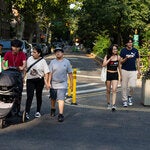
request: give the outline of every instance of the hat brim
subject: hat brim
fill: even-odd
[[[55,54],[57,51],[62,51],[60,52],[64,53],[64,50],[62,49],[56,49],[54,50]]]

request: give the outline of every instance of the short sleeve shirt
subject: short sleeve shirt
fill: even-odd
[[[72,73],[72,68],[69,60],[64,58],[62,58],[64,59],[60,61],[56,59],[52,60],[49,65],[50,72],[52,75],[51,83],[51,87],[55,89],[67,89],[67,75],[68,73]]]
[[[129,71],[136,71],[136,59],[139,58],[139,53],[137,49],[133,48],[130,50],[126,49],[128,48],[123,48],[120,53],[120,55],[123,59],[127,56],[125,55],[132,55],[132,58],[127,59],[122,65],[122,69]]]
[[[25,53],[21,51],[16,54],[13,54],[12,51],[7,52],[4,56],[4,60],[7,61],[8,61],[8,66],[11,67],[18,67],[23,65],[23,61],[26,61],[26,57]]]
[[[45,59],[41,59],[41,60],[31,67],[27,74],[27,79],[31,79],[40,78],[44,77],[45,74],[49,73],[49,68],[47,63]],[[27,68],[35,62],[38,60],[36,59],[34,59],[33,56],[30,56],[27,60]]]

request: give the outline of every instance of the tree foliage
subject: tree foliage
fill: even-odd
[[[16,5],[18,7],[19,11],[24,17],[26,28],[26,30],[28,33],[39,32],[39,30],[37,32],[37,26],[41,28],[39,29],[45,31],[44,32],[52,25],[51,27],[53,30],[55,26],[57,30],[57,24],[52,24],[58,21],[61,22],[62,26],[65,27],[65,22],[64,17],[66,13],[66,9],[68,5],[68,0],[20,0],[5,0],[8,4],[12,5]],[[11,12],[11,7],[10,9],[10,14]],[[70,0],[69,1],[70,3]],[[60,26],[59,27],[60,29]],[[61,28],[62,30],[62,27]]]
[[[41,28],[43,29],[47,27],[49,22],[51,25],[51,30],[63,30],[68,33],[67,29],[74,32],[74,36],[79,36],[88,46],[92,47],[97,35],[101,34],[103,31],[107,30],[110,38],[112,42],[117,43],[120,45],[123,45],[124,39],[129,36],[133,36],[135,29],[137,29],[141,39],[145,40],[149,38],[150,34],[147,34],[150,28],[150,15],[149,17],[150,11],[150,0],[131,0],[133,1],[127,0],[20,0],[4,0],[11,4],[15,4],[19,7],[21,12],[24,16],[26,24],[30,24],[30,27],[33,32],[34,24],[39,23]],[[74,10],[69,8],[70,4],[75,4]],[[61,26],[59,23],[57,22],[61,22]]]
[[[130,1],[128,0],[84,0],[83,6],[82,9],[82,14],[80,18],[79,25],[78,30],[79,28],[79,35],[84,37],[90,35],[88,34],[93,35],[92,37],[94,41],[94,39],[101,31],[108,30],[109,34],[109,36],[113,38],[114,40],[113,42],[120,44],[118,45],[123,45],[123,40],[129,36],[133,35],[136,28],[138,30],[138,34],[143,37],[145,33],[144,29],[147,28],[149,29],[148,24],[150,20],[149,13],[150,15],[150,1],[148,0],[141,0],[143,1],[135,0]]]
[[[109,37],[105,31],[103,34],[97,36],[95,41],[94,44],[93,50],[97,56],[98,55],[101,56],[103,59],[104,57],[107,53],[108,47],[110,46],[111,42]]]

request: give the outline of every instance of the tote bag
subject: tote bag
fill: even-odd
[[[107,67],[102,67],[101,73],[101,77],[100,75],[102,81],[105,82],[106,81],[106,77],[107,73],[106,75],[107,71]]]

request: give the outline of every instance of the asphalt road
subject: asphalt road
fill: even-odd
[[[48,96],[49,95],[48,91],[44,90],[43,95],[43,101],[41,113],[42,113],[42,117],[38,119],[34,119],[34,115],[36,107],[36,100],[34,99],[31,110],[31,120],[25,123],[21,123],[21,119],[14,117],[8,120],[8,125],[4,129],[0,129],[0,150],[69,150],[93,150],[91,149],[100,150],[150,150],[150,108],[142,106],[140,96],[141,92],[141,88],[140,83],[137,87],[135,93],[135,105],[126,109],[122,108],[121,95],[120,88],[118,88],[117,105],[117,112],[112,112],[106,109],[105,94],[105,85],[101,81],[99,77],[101,68],[98,62],[94,61],[94,59],[88,57],[84,54],[79,52],[80,53],[69,53],[65,55],[72,63],[73,68],[77,68],[77,105],[71,105],[71,99],[66,99],[65,112],[65,121],[61,123],[57,122],[57,116],[53,118],[50,117],[50,104]],[[22,106],[22,110],[24,110],[24,107],[26,96],[25,90],[23,94]],[[51,55],[46,57],[48,62],[55,56]]]

